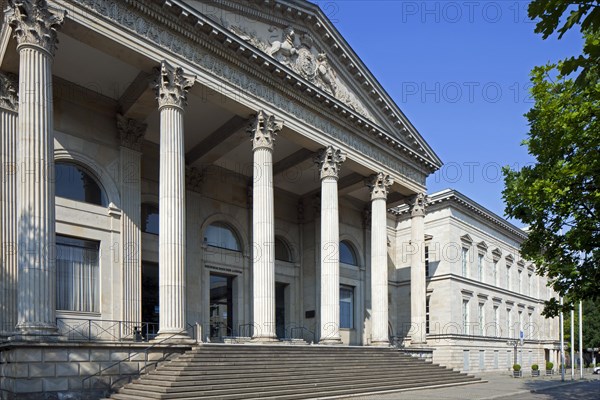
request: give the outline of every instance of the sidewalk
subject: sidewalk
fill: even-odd
[[[561,382],[560,374],[546,377],[536,377],[513,378],[507,373],[485,373],[475,375],[488,382],[459,386],[418,390],[353,397],[353,399],[368,400],[469,400],[490,400],[504,398],[562,387],[579,383],[579,376],[572,382],[568,373],[565,378],[565,382]],[[598,375],[585,375],[581,382],[599,381]]]

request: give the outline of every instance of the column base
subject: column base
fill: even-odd
[[[257,336],[251,338],[250,343],[261,344],[269,344],[278,343],[281,341],[275,336]]]
[[[369,345],[373,347],[390,347],[390,342],[388,341],[383,340],[381,341],[372,341]]]
[[[323,339],[319,340],[318,344],[321,345],[343,345],[341,338],[325,338],[327,339]]]
[[[8,341],[27,342],[55,342],[66,341],[66,338],[60,335],[58,328],[55,324],[49,324],[42,323],[38,324],[19,324],[13,332],[11,332]]]
[[[190,336],[185,333],[171,332],[159,332],[155,338],[150,341],[156,344],[160,343],[169,344],[193,344],[197,343],[195,339],[191,338]]]

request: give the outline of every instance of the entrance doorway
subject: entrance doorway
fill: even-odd
[[[231,276],[216,274],[210,274],[210,337],[211,341],[222,341],[224,337],[233,335],[233,277]]]
[[[281,283],[277,282],[276,285],[275,301],[276,305],[276,310],[275,314],[276,320],[276,334],[279,339],[282,339],[286,337],[286,321],[285,317],[286,313],[286,303],[285,299],[286,289],[289,285],[285,283]]]
[[[142,262],[142,318],[143,326],[138,327],[142,332],[143,337],[148,340],[154,338],[158,332],[159,318],[159,268],[157,263],[147,262]]]

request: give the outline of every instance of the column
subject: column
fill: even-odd
[[[371,204],[372,208],[371,217],[371,283],[372,333],[371,344],[377,346],[389,346],[388,321],[388,263],[387,240],[387,201],[388,188],[394,183],[390,176],[383,173],[379,173],[369,177],[368,184],[371,190]]]
[[[186,249],[185,236],[185,183],[184,124],[183,119],[188,91],[195,82],[195,77],[185,74],[182,68],[174,67],[163,61],[160,68],[156,89],[160,115],[160,163],[159,186],[159,300],[160,307],[159,322],[159,335],[156,341],[174,341],[189,340],[185,322],[186,314],[185,254]]]
[[[16,249],[17,241],[17,183],[16,168],[18,109],[17,82],[16,75],[0,73],[0,186],[0,302],[3,306],[0,312],[0,337],[9,336],[14,330],[17,323],[17,253]]]
[[[117,114],[117,126],[121,144],[119,169],[122,217],[121,218],[121,237],[122,249],[120,253],[121,257],[122,279],[122,320],[130,322],[124,325],[124,336],[132,335],[134,327],[139,325],[141,321],[141,160],[142,144],[146,130],[146,124]]]
[[[275,276],[274,263],[275,259],[274,246],[275,237],[274,230],[274,204],[272,158],[275,137],[283,127],[283,122],[272,115],[268,115],[263,111],[259,111],[252,124],[249,132],[252,136],[254,169],[253,184],[253,213],[252,217],[253,235],[253,340],[260,342],[277,340],[275,317]]]
[[[14,13],[8,19],[15,36],[19,58],[19,113],[17,133],[18,148],[17,152],[18,190],[17,212],[18,224],[18,297],[17,302],[18,318],[16,339],[27,339],[33,336],[50,338],[57,335],[55,316],[56,292],[55,237],[55,200],[53,176],[54,172],[52,77],[52,65],[57,42],[57,31],[62,25],[65,12],[50,8],[45,1],[23,1],[11,1]]]
[[[411,212],[411,244],[413,247],[413,251],[411,255],[411,328],[412,332],[411,339],[411,344],[426,344],[425,328],[426,322],[426,282],[424,252],[424,228],[425,206],[425,193],[420,193],[412,197],[410,206]]]
[[[319,153],[315,160],[320,169],[321,187],[321,247],[320,251],[321,259],[320,300],[320,344],[341,344],[340,334],[339,295],[339,222],[338,189],[339,168],[346,158],[345,154],[339,149],[328,146]]]

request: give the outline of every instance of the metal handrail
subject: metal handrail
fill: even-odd
[[[311,343],[315,343],[316,336],[314,331],[313,331],[309,329],[304,326],[295,326],[297,327],[290,328],[290,337],[293,339],[301,339],[306,340],[304,333],[304,332],[308,332],[312,337],[312,339]],[[301,333],[301,336],[299,337],[294,336],[294,332],[299,329]]]
[[[110,320],[96,319],[88,319],[64,317],[56,318],[56,323],[61,335],[73,341],[101,341],[105,340],[122,341],[127,340],[142,341],[146,341],[150,340],[157,330],[158,324],[151,322]]]
[[[148,352],[157,346],[162,344],[166,341],[176,336],[183,334],[187,334],[189,329],[195,326],[188,323],[187,325],[187,329],[174,333],[147,347],[137,352],[131,353],[125,358],[121,360],[115,362],[93,374],[86,377],[81,380],[81,390],[82,398],[85,391],[85,382],[97,376],[101,376],[103,372],[120,364],[127,361],[130,361],[132,357],[144,353],[144,366],[143,370],[146,370],[148,365]],[[141,373],[138,363],[138,371],[137,376]],[[196,342],[198,339],[196,337]],[[109,389],[111,386],[109,384]]]

